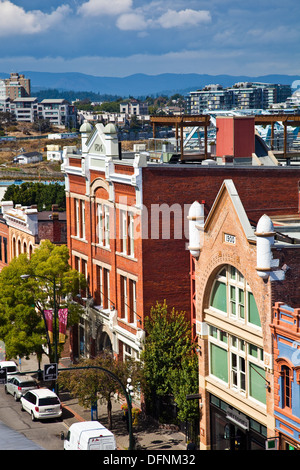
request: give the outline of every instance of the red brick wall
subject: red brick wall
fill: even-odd
[[[151,204],[166,204],[170,206],[174,204],[191,204],[196,200],[205,202],[205,215],[207,216],[222,184],[225,179],[232,179],[235,185],[250,220],[257,222],[260,216],[266,213],[271,216],[277,214],[298,213],[298,188],[300,177],[300,169],[278,168],[235,168],[230,166],[213,168],[198,167],[182,168],[178,166],[174,168],[166,166],[148,167],[143,170],[143,204],[148,208],[148,216],[151,210]],[[190,312],[189,253],[186,249],[187,240],[149,240],[143,240],[143,270],[144,312],[147,313],[156,300],[162,302],[165,298],[169,307]]]

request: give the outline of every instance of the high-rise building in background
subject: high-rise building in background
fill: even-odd
[[[0,96],[4,98],[9,98],[12,100],[22,97],[30,97],[31,93],[31,84],[30,79],[26,78],[23,74],[11,73],[9,78],[1,80],[0,87]],[[2,94],[5,93],[5,96]]]

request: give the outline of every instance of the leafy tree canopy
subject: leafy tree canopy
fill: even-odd
[[[24,253],[12,260],[9,265],[0,271],[0,338],[5,344],[7,357],[26,357],[32,353],[36,353],[39,358],[43,352],[42,347],[47,341],[43,313],[44,309],[54,309],[54,282],[56,306],[68,308],[68,324],[78,323],[79,318],[80,306],[72,300],[85,285],[84,276],[71,268],[68,262],[69,258],[68,248],[64,245],[58,247],[46,239],[33,254],[30,260]],[[28,275],[28,279],[22,279],[21,275]]]
[[[102,368],[108,370],[116,376],[126,388],[127,379],[129,376],[132,380],[132,384],[134,388],[139,387],[141,382],[141,363],[129,360],[125,362],[115,360],[111,354],[104,352],[93,359],[86,359],[81,361],[74,367],[72,371],[61,372],[58,378],[58,383],[60,387],[68,390],[73,396],[77,397],[80,405],[86,408],[88,408],[99,399],[101,403],[106,401],[108,414],[109,428],[112,429],[111,401],[117,393],[123,395],[123,390],[119,382],[107,372],[99,369]],[[83,367],[88,369],[81,369]]]
[[[3,198],[4,201],[13,201],[14,205],[19,204],[26,206],[37,205],[38,211],[47,210],[47,211],[51,210],[53,203],[57,205],[59,211],[66,211],[66,204],[65,189],[64,185],[57,183],[46,184],[39,182],[25,182],[20,185],[14,184],[9,186],[6,191]]]
[[[162,304],[157,303],[155,307],[152,307],[150,314],[145,320],[145,324],[146,336],[144,350],[142,354],[142,359],[144,363],[144,373],[146,385],[146,398],[148,402],[166,396],[173,396],[179,409],[179,419],[187,419],[197,411],[197,405],[196,407],[190,402],[186,403],[186,395],[190,393],[197,393],[198,389],[198,359],[194,352],[195,346],[191,337],[191,329],[190,322],[186,320],[185,312],[177,312],[174,308],[169,312],[166,303]]]

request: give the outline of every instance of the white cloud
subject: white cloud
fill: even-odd
[[[178,11],[172,10],[170,9],[160,17],[158,21],[160,25],[164,28],[171,28],[185,26],[195,26],[201,23],[206,23],[211,21],[211,16],[209,11],[205,10],[195,10],[189,9]]]
[[[133,0],[89,0],[82,4],[78,9],[78,13],[84,16],[112,15],[116,16],[123,13],[127,12],[131,8]]]
[[[147,28],[147,22],[142,14],[136,13],[128,13],[122,15],[117,19],[117,23],[116,24],[119,29],[124,30],[135,30],[139,31],[143,30]]]
[[[8,0],[0,1],[0,7],[1,11],[0,22],[0,37],[28,34],[35,34],[44,31],[62,21],[67,13],[70,11],[70,7],[66,5],[62,5],[50,14],[46,14],[39,10],[34,10],[26,12],[23,8],[18,6]]]

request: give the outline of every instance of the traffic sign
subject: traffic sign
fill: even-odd
[[[0,371],[0,384],[4,384],[7,383],[7,372],[6,368],[1,368]]]
[[[56,380],[58,375],[58,368],[57,363],[52,363],[44,365],[44,380],[47,381]]]

